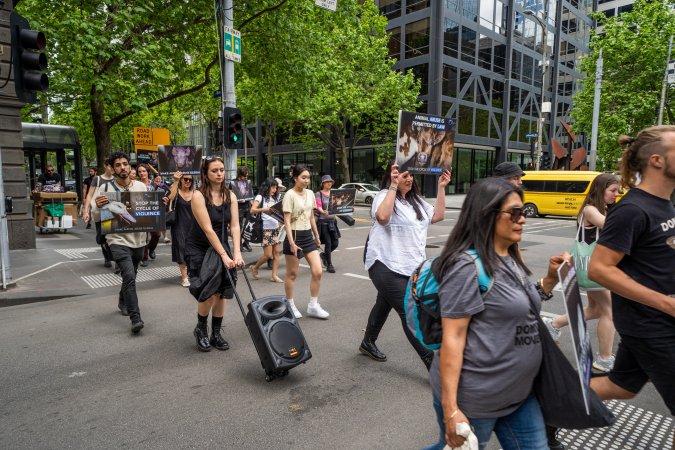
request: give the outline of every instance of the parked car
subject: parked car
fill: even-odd
[[[381,190],[374,185],[369,183],[347,183],[340,186],[340,189],[355,188],[356,192],[355,202],[364,203],[368,205],[371,205],[375,196],[375,195]]]

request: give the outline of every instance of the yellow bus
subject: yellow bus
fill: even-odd
[[[546,215],[554,215],[575,217],[577,214],[594,178],[601,174],[601,172],[581,171],[527,171],[522,178],[524,193],[524,210],[527,217],[542,217]]]

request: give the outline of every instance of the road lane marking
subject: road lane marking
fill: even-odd
[[[365,248],[365,245],[360,245],[362,246],[348,247],[347,246],[346,250],[352,250]]]
[[[366,276],[354,274],[352,273],[345,273],[342,275],[347,276],[370,281],[370,278]]]
[[[70,259],[85,259],[89,257],[84,253],[95,253],[101,250],[100,246],[96,247],[79,248],[67,249],[54,249],[54,251],[65,256]]]
[[[180,274],[177,270],[177,266],[173,265],[171,266],[157,267],[146,269],[142,269],[138,271],[136,278],[136,283],[172,278],[178,278]],[[113,273],[105,273],[103,274],[91,275],[79,277],[91,288],[94,289],[114,286],[122,284],[122,280],[121,276]]]

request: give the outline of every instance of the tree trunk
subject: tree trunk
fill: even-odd
[[[99,168],[99,174],[104,172],[103,162],[110,153],[111,149],[110,130],[109,125],[105,119],[104,108],[103,102],[99,96],[99,94],[96,90],[95,86],[92,85],[90,96],[90,107],[92,118],[92,122],[96,148],[97,164]]]
[[[342,147],[338,149],[341,156],[342,162],[342,170],[344,179],[344,183],[351,183],[350,173],[349,156],[350,150],[343,142]]]

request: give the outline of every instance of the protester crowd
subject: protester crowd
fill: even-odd
[[[440,430],[438,441],[428,449],[459,448],[470,438],[483,450],[494,432],[503,449],[563,449],[556,437],[558,418],[551,416],[537,386],[549,354],[541,332],[557,340],[569,317],[540,317],[558,280],[558,268],[574,263],[567,247],[551,257],[544,274],[532,274],[519,250],[526,219],[523,208],[522,169],[509,161],[496,167],[494,177],[481,180],[469,189],[456,224],[439,256],[428,265],[437,282],[438,347],[432,349],[411,330],[406,301],[415,272],[426,259],[426,238],[429,225],[445,219],[445,189],[452,177],[446,170],[438,178],[438,195],[433,207],[421,196],[414,177],[390,162],[371,208],[372,226],[365,244],[364,265],[377,292],[358,350],[378,363],[388,359],[375,343],[392,308],[399,315],[404,333],[429,372],[433,404]],[[271,264],[271,282],[284,284],[285,297],[295,318],[306,316],[327,320],[331,315],[319,302],[323,272],[336,273],[333,255],[340,238],[338,222],[328,207],[333,178],[323,175],[318,193],[310,191],[310,170],[300,164],[291,167],[289,187],[273,177],[262,181],[256,196],[246,167],[238,168],[236,180],[226,181],[224,163],[214,156],[203,159],[199,176],[176,172],[169,188],[150,166],[137,165],[133,180],[127,155],[113,152],[100,176],[90,171],[82,215],[86,223],[95,222],[97,243],[101,246],[106,268],[114,263],[123,280],[117,308],[131,319],[131,331],[138,334],[143,327],[135,281],[138,268],[154,258],[161,233],[101,233],[100,211],[109,200],[105,192],[163,191],[171,220],[172,261],[179,265],[180,282],[197,299],[197,324],[193,332],[199,351],[229,349],[221,329],[227,299],[232,298],[237,279],[236,269],[245,265],[241,254],[259,243],[263,255],[247,269],[256,281],[264,264]],[[675,416],[675,213],[671,197],[675,189],[675,126],[658,126],[643,130],[634,137],[623,136],[618,140],[624,148],[620,176],[602,173],[594,181],[578,213],[576,242],[582,246],[592,246],[589,266],[576,268],[581,287],[587,292],[586,320],[598,319],[599,351],[592,362],[596,371],[589,385],[599,400],[633,398],[649,380]],[[296,300],[296,280],[302,257],[310,269],[309,302],[300,306]],[[259,237],[249,232],[258,221]],[[628,191],[616,202],[622,188]],[[618,348],[613,344],[618,332]]]

